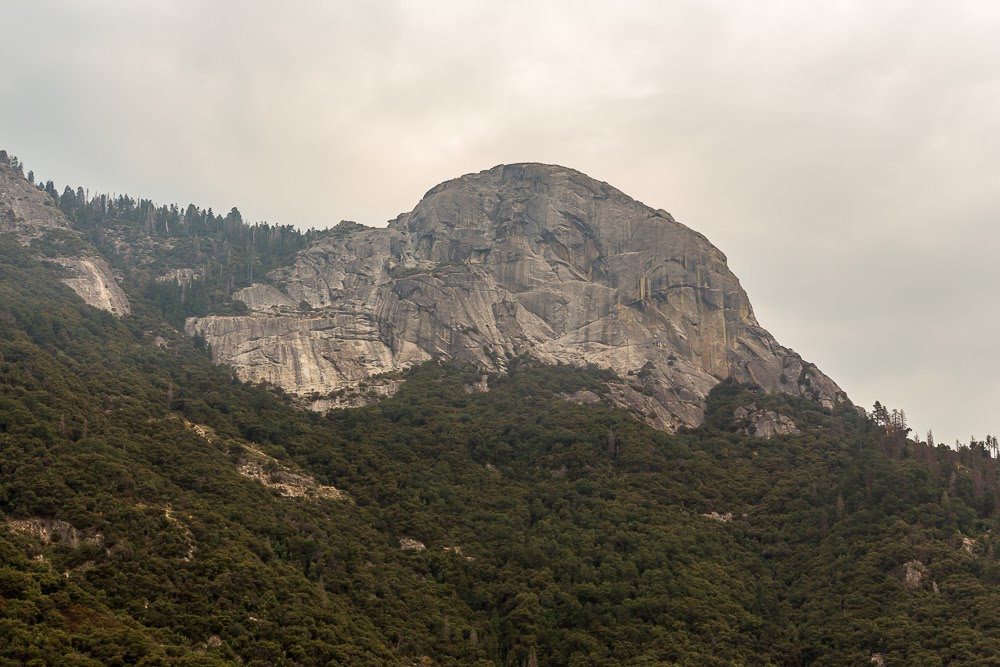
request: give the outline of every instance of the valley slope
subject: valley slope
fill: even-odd
[[[995,438],[951,448],[912,437],[899,413],[879,406],[869,417],[849,404],[724,379],[707,390],[700,427],[657,430],[612,405],[618,384],[649,379],[645,363],[632,377],[589,365],[547,363],[538,353],[497,355],[493,374],[441,343],[441,357],[397,372],[394,396],[364,407],[318,413],[271,385],[244,383],[210,357],[206,337],[180,332],[184,318],[223,314],[233,322],[309,315],[293,274],[311,261],[332,272],[321,246],[409,238],[402,271],[367,289],[392,293],[411,279],[459,295],[462,271],[503,272],[505,264],[446,259],[466,252],[454,225],[429,236],[447,243],[419,245],[428,224],[404,215],[389,231],[344,226],[319,240],[286,228],[245,224],[235,208],[224,216],[122,196],[85,198],[31,185],[12,169],[11,229],[0,234],[0,665],[306,666],[593,667],[700,666],[985,665],[1000,655],[1000,568],[996,556],[998,472]],[[127,314],[75,287],[61,257],[105,260],[130,309]],[[733,305],[745,299],[717,251],[660,213],[652,223],[697,244],[718,269],[710,284],[728,284]],[[587,263],[548,241],[522,269],[528,276],[546,261],[552,276]],[[626,289],[594,268],[543,294]],[[13,203],[29,196],[46,215],[35,228]],[[528,324],[529,292],[510,292],[518,299],[512,330]],[[622,312],[643,323],[645,287],[637,303],[623,297]],[[748,310],[735,341],[759,334]],[[342,284],[367,280],[363,263],[339,277]],[[229,296],[242,288],[254,311]],[[594,399],[587,406],[564,400],[567,395]],[[274,283],[252,287],[269,270]],[[269,314],[261,299],[280,300]],[[763,422],[796,428],[761,430]]]

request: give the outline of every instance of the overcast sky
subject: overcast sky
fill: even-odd
[[[875,400],[906,410],[911,426],[949,442],[1000,433],[997,295],[1000,225],[1000,4],[986,0],[658,1],[433,0],[340,2],[37,0],[4,4],[4,56],[0,64],[0,144],[42,177],[56,182],[226,210],[237,205],[246,219],[319,228],[347,219],[378,226],[413,206],[437,182],[506,162],[539,161],[571,166],[614,186],[705,234],[728,256],[764,327],[837,380],[857,404],[870,407]]]

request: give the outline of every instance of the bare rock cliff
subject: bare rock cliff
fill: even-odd
[[[701,423],[706,393],[723,378],[754,382],[771,392],[807,395],[829,407],[847,398],[835,383],[759,327],[744,289],[726,265],[726,257],[700,234],[675,221],[669,213],[647,207],[610,186],[571,169],[539,164],[503,165],[444,183],[429,191],[415,209],[377,230],[345,222],[302,251],[293,265],[270,274],[275,287],[255,286],[237,294],[253,311],[248,315],[189,319],[188,332],[204,334],[218,360],[233,365],[244,379],[269,381],[295,393],[327,395],[340,390],[355,392],[373,376],[396,371],[435,357],[471,362],[501,373],[509,356],[526,354],[550,363],[593,364],[614,370],[627,381],[612,387],[611,401],[637,409],[649,423],[668,430]]]
[[[0,233],[12,233],[22,245],[29,246],[47,240],[56,240],[61,246],[76,248],[73,252],[60,256],[49,256],[48,259],[65,267],[70,275],[63,280],[88,304],[120,316],[130,313],[129,299],[116,281],[108,264],[71,226],[69,222],[46,192],[29,183],[19,172],[4,164],[0,164]]]

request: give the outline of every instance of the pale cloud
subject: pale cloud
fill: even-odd
[[[906,410],[916,425],[952,439],[1000,431],[995,411],[1000,395],[992,343],[1000,318],[994,307],[1000,207],[1000,5],[974,1],[842,1],[822,3],[722,0],[597,2],[535,1],[201,2],[66,1],[25,3],[5,8],[7,58],[0,65],[0,125],[6,146],[47,179],[227,210],[237,204],[247,218],[311,227],[352,219],[376,226],[414,206],[424,192],[443,180],[505,162],[544,161],[575,167],[677,217],[705,234],[728,255],[766,327],[838,380],[858,403],[868,406],[876,399]]]

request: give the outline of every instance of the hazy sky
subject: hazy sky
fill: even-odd
[[[678,218],[710,238],[728,256],[766,328],[838,381],[855,402],[869,408],[876,399],[906,411],[912,426],[948,442],[1000,432],[1000,363],[997,356],[1000,214],[1000,3],[983,0],[734,1],[374,1],[340,2],[38,0],[4,5],[4,57],[0,63],[0,144],[40,176],[57,182],[227,210],[237,205],[246,219],[321,228],[345,218],[376,226],[415,206],[423,193],[442,180],[508,162],[539,161],[574,167]]]

